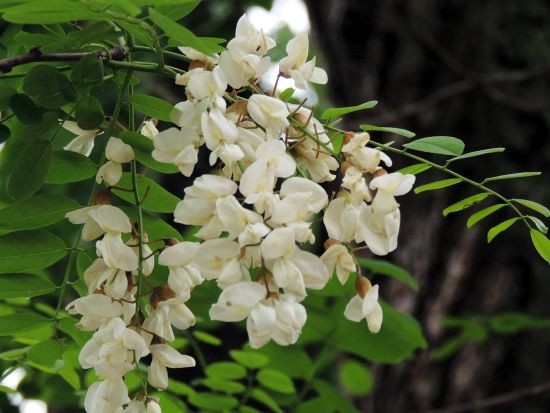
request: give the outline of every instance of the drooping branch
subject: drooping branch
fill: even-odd
[[[96,56],[99,58],[109,60],[121,61],[125,59],[127,52],[123,47],[117,46],[108,51],[104,50],[89,52],[48,53],[42,53],[38,47],[33,47],[26,54],[0,60],[0,72],[7,73],[11,72],[14,67],[35,62],[60,62],[77,61],[87,56]]]

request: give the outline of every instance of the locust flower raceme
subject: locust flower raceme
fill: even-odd
[[[379,287],[361,275],[357,251],[366,250],[375,255],[386,255],[397,247],[401,213],[396,198],[411,191],[415,176],[385,171],[393,163],[386,153],[372,147],[368,133],[345,132],[340,151],[335,139],[339,137],[330,123],[321,123],[303,101],[300,105],[280,99],[276,90],[262,91],[262,76],[272,62],[266,54],[276,45],[273,39],[254,27],[245,15],[238,22],[236,32],[220,55],[211,56],[184,46],[179,51],[192,60],[186,73],[177,76],[175,82],[185,88],[185,101],[177,103],[169,116],[175,126],[159,132],[153,119],[145,122],[140,130],[144,140],[151,139],[154,147],[151,156],[158,162],[175,165],[192,183],[184,189],[184,196],[174,209],[174,222],[185,225],[200,242],[180,241],[170,238],[149,239],[145,230],[149,222],[140,208],[148,194],[135,190],[137,222],[130,220],[123,209],[101,203],[69,212],[66,216],[73,223],[83,225],[82,240],[96,240],[97,257],[83,273],[88,294],[67,305],[68,313],[80,316],[79,329],[96,332],[84,346],[79,358],[83,368],[93,368],[100,379],[89,388],[84,405],[88,412],[160,413],[156,399],[147,395],[147,385],[162,391],[168,387],[168,369],[194,367],[195,361],[169,345],[180,331],[190,328],[197,322],[190,300],[195,288],[213,279],[221,290],[217,302],[210,306],[209,318],[223,322],[245,321],[251,347],[259,348],[271,341],[286,347],[297,342],[308,317],[303,302],[311,289],[323,289],[334,273],[342,285],[356,275],[356,294],[349,302],[343,314],[352,321],[366,320],[368,329],[375,334],[381,329],[383,314],[378,299]],[[308,60],[309,46],[307,35],[301,33],[287,44],[287,55],[279,63],[279,75],[293,79],[297,88],[306,89],[308,82],[326,84],[327,73],[316,65],[316,58]],[[106,145],[106,163],[99,168],[96,181],[112,187],[122,178],[122,165],[135,159],[132,147],[112,136]],[[138,393],[129,395],[123,377],[151,354],[147,384]],[[78,137],[66,148],[88,154],[97,131],[78,130],[67,125]],[[324,253],[319,254],[314,244],[321,225],[328,235]],[[196,167],[203,154],[212,168],[207,174]],[[157,266],[167,267],[167,278],[155,272]],[[324,183],[333,181],[329,191]]]

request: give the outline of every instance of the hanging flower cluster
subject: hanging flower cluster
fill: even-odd
[[[215,280],[221,291],[217,302],[210,309],[210,319],[228,322],[245,321],[251,346],[257,349],[272,340],[281,345],[295,344],[308,317],[302,303],[309,289],[322,289],[334,272],[343,285],[357,269],[354,250],[366,246],[373,254],[384,255],[396,248],[400,222],[399,205],[394,198],[411,190],[415,176],[385,171],[392,163],[385,153],[367,146],[369,134],[346,132],[341,152],[337,154],[323,124],[302,104],[289,103],[273,92],[261,90],[259,81],[272,63],[266,53],[276,45],[274,40],[253,26],[245,15],[237,23],[236,35],[219,56],[210,57],[190,48],[179,48],[191,61],[188,72],[177,76],[175,83],[185,88],[186,101],[176,104],[171,117],[176,126],[159,132],[154,121],[145,122],[140,133],[154,141],[153,159],[175,165],[186,177],[192,177],[201,152],[205,146],[214,172],[196,177],[174,212],[175,222],[199,228],[195,234],[202,242],[168,242],[158,256],[158,264],[169,268],[168,282],[136,297],[139,277],[147,277],[153,270],[155,253],[150,250],[142,228],[137,231],[123,211],[111,205],[97,205],[69,213],[68,218],[75,224],[84,224],[82,239],[92,240],[102,236],[96,243],[98,258],[84,274],[89,294],[70,303],[67,311],[81,315],[80,328],[96,332],[79,354],[83,368],[94,368],[101,380],[92,385],[86,397],[86,411],[96,412],[125,411],[134,412],[159,412],[157,400],[140,393],[131,402],[123,378],[144,356],[153,355],[148,375],[149,384],[159,390],[168,387],[167,368],[194,366],[194,361],[167,344],[175,339],[174,328],[184,330],[195,324],[195,317],[186,304],[194,288],[205,280]],[[308,58],[308,35],[300,34],[286,44],[287,55],[279,64],[279,76],[294,79],[296,89],[307,89],[309,83],[326,84],[327,73]],[[352,321],[366,320],[371,331],[379,332],[383,315],[378,300],[378,287],[359,274],[356,290],[344,313]],[[110,138],[106,151],[107,163],[98,170],[97,181],[113,186],[120,180],[123,163],[133,160],[133,149],[116,138]],[[315,241],[312,223],[322,221],[329,237],[321,257],[308,250]],[[79,137],[65,149],[89,153],[96,131],[74,131]],[[321,183],[335,180],[338,173],[343,176],[340,190],[330,198]],[[150,297],[143,309],[136,303]]]

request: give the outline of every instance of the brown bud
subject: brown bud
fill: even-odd
[[[340,241],[333,239],[328,239],[324,242],[323,246],[324,245],[325,250],[328,250],[331,246],[336,245],[340,245],[341,243]]]
[[[293,116],[294,119],[298,122],[304,125],[308,122],[308,117],[301,113],[295,113]]]
[[[245,101],[239,101],[237,102],[232,104],[228,107],[226,111],[229,112],[234,112],[240,114],[244,116],[247,112],[247,102]]]
[[[387,174],[387,171],[383,168],[378,168],[372,175],[372,177],[375,178]]]
[[[94,196],[92,201],[92,205],[109,205],[111,204],[110,195],[110,189],[100,189]]]
[[[348,168],[352,166],[352,165],[349,161],[345,161],[341,164],[340,168],[341,172],[345,174]]]
[[[175,293],[168,285],[167,283],[156,288],[151,296],[150,303],[153,308],[157,308],[156,307],[160,301],[164,301],[175,297]]]
[[[365,277],[359,276],[356,281],[355,286],[356,290],[358,294],[361,298],[364,298],[366,294],[372,286],[371,282]]]
[[[348,131],[344,133],[344,143],[347,143],[351,141],[355,135],[355,132],[349,131]]]
[[[178,244],[179,242],[180,241],[174,238],[168,238],[163,240],[166,246],[173,246]]]
[[[194,60],[189,64],[188,71],[190,71],[197,68],[205,68],[205,63],[199,60]]]

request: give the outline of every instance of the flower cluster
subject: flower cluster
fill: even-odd
[[[148,377],[150,386],[165,390],[168,380],[166,368],[194,366],[194,359],[180,354],[166,343],[175,339],[173,328],[185,330],[195,324],[195,317],[186,304],[194,288],[206,280],[215,280],[221,291],[217,302],[210,307],[210,319],[228,322],[245,321],[251,346],[257,349],[272,340],[281,345],[295,344],[308,317],[303,303],[309,289],[322,289],[334,273],[344,285],[352,273],[359,272],[356,284],[357,295],[347,305],[344,316],[353,321],[365,319],[372,333],[381,330],[382,308],[378,302],[378,287],[360,274],[354,252],[363,247],[380,256],[395,250],[400,223],[399,205],[394,198],[411,190],[415,176],[386,172],[392,161],[384,152],[368,146],[369,134],[346,132],[341,150],[336,150],[327,129],[304,104],[291,103],[273,91],[263,91],[259,81],[272,63],[267,55],[276,42],[251,24],[245,15],[237,23],[236,35],[219,56],[207,56],[191,48],[179,48],[191,61],[188,72],[176,77],[176,84],[184,88],[186,99],[175,105],[171,118],[175,126],[159,132],[155,120],[146,121],[139,131],[154,142],[153,159],[174,165],[187,177],[193,176],[201,151],[207,153],[212,172],[196,176],[174,211],[175,222],[198,228],[194,235],[202,242],[167,242],[158,255],[158,264],[169,268],[168,281],[149,292],[137,291],[136,284],[153,271],[155,253],[147,247],[147,237],[135,229],[121,209],[108,205],[97,205],[67,214],[72,223],[84,223],[83,238],[89,240],[104,236],[96,243],[98,258],[84,274],[90,294],[68,305],[69,312],[81,314],[80,328],[97,331],[80,353],[81,366],[94,369],[101,380],[89,389],[85,405],[88,412],[111,411],[144,411],[157,402],[141,393],[130,402],[122,377],[146,355],[153,355]],[[279,62],[279,76],[293,79],[296,88],[307,89],[309,83],[326,84],[328,74],[316,65],[316,58],[308,60],[308,35],[300,34],[287,43],[287,56]],[[106,151],[107,163],[100,168],[96,180],[114,186],[120,178],[123,163],[133,160],[132,148],[115,138],[110,138]],[[66,149],[89,154],[96,131],[75,131],[79,136]],[[313,252],[316,235],[312,224],[322,222],[329,236],[322,256]],[[342,175],[341,188],[330,197],[321,184],[334,180]],[[132,233],[125,243],[121,234]]]
[[[71,302],[66,308],[69,313],[82,315],[78,327],[85,331],[95,331],[92,337],[83,347],[79,356],[80,365],[86,369],[93,368],[100,379],[89,388],[85,400],[86,412],[122,412],[125,404],[124,412],[137,412],[155,413],[161,410],[155,398],[141,394],[130,400],[127,388],[123,379],[124,375],[135,368],[140,359],[151,354],[152,360],[148,376],[149,384],[159,390],[166,389],[168,381],[167,367],[177,368],[194,366],[195,362],[190,356],[183,355],[164,342],[174,339],[169,321],[179,328],[187,328],[192,315],[183,303],[186,313],[172,311],[170,320],[158,316],[159,310],[152,300],[150,307],[150,316],[142,322],[136,299],[137,288],[136,277],[147,276],[153,271],[154,255],[146,243],[139,247],[138,239],[139,235],[124,212],[114,205],[99,204],[67,213],[67,217],[73,224],[82,224],[82,239],[91,241],[101,237],[96,243],[97,257],[83,275],[89,294]],[[181,304],[188,298],[162,288],[152,294],[159,297],[165,293],[178,298]],[[168,316],[170,309],[179,308],[179,305],[169,305],[163,315]],[[126,243],[122,238],[129,238]]]

